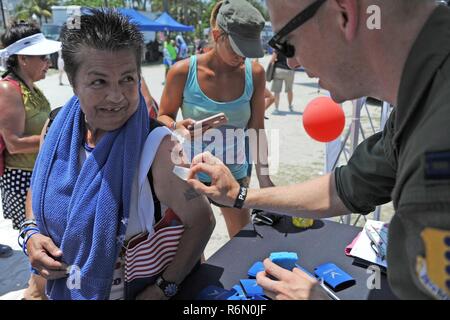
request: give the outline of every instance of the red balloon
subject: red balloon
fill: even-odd
[[[345,115],[341,107],[330,98],[326,97],[320,97],[311,101],[307,106],[303,114],[303,126],[310,137],[320,142],[329,142],[335,140],[341,135],[345,125]]]

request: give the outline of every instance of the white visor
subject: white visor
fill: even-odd
[[[33,35],[19,40],[2,50],[0,50],[0,59],[6,59],[13,55],[27,55],[36,56],[47,55],[52,53],[57,52],[61,49],[61,42],[47,39],[45,37],[41,32],[37,34]]]

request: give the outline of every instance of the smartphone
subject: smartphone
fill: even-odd
[[[202,128],[203,131],[205,127],[206,128],[215,128],[223,125],[227,123],[229,121],[224,113],[220,113],[198,121],[193,125],[191,125],[187,128],[191,131],[192,131],[197,128]]]

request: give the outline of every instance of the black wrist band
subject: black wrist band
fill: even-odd
[[[240,209],[243,207],[245,200],[247,196],[247,194],[248,188],[244,187],[241,186],[237,197],[234,204],[234,208],[236,208]]]

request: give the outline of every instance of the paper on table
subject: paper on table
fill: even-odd
[[[367,220],[366,225],[365,223],[364,229],[361,233],[358,239],[354,245],[350,253],[351,256],[364,260],[368,262],[376,264],[387,268],[387,263],[386,258],[382,259],[378,257],[372,248],[371,241],[367,235],[366,228],[374,227],[377,231],[381,231],[382,229],[386,227],[384,222],[372,220]],[[385,240],[387,241],[387,236]]]

